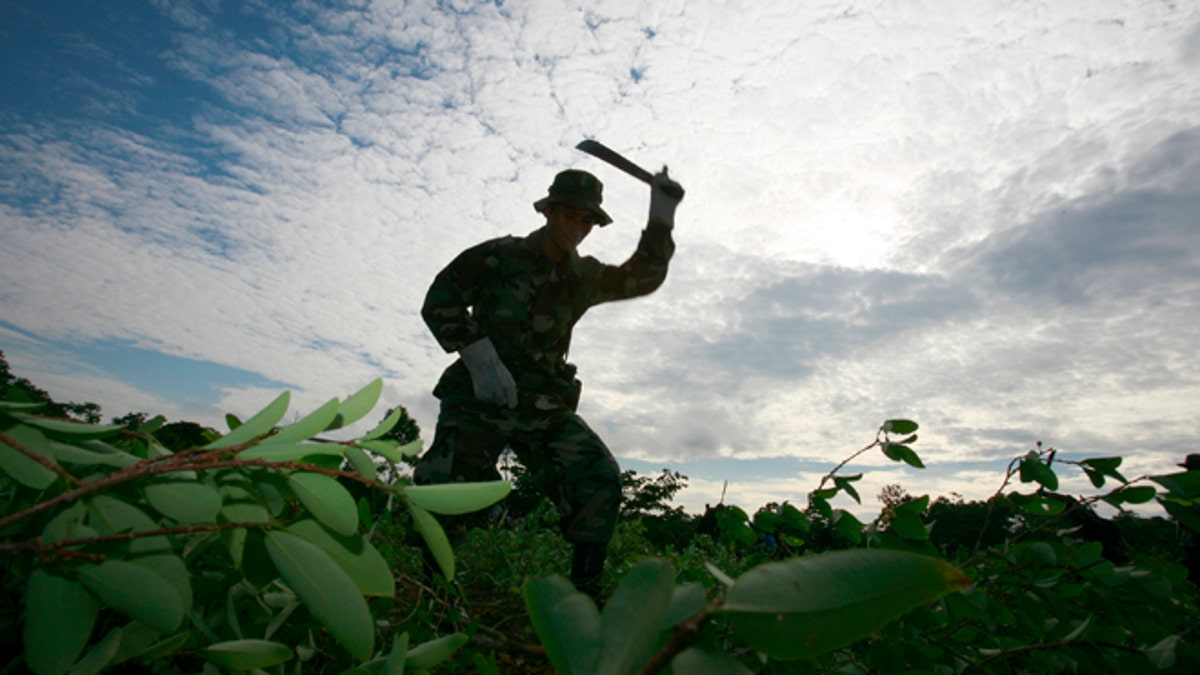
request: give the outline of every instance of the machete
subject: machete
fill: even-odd
[[[589,139],[578,143],[576,148],[591,155],[636,178],[648,184],[652,183],[653,175],[649,172],[610,148],[597,141]],[[682,199],[684,193],[674,183],[663,187],[664,191],[678,199]]]

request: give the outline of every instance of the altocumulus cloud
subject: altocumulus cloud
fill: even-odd
[[[144,409],[218,425],[225,410],[247,415],[288,387],[302,412],[383,375],[386,405],[405,405],[428,431],[437,409],[428,389],[449,358],[431,341],[416,312],[433,273],[470,243],[538,226],[532,207],[558,169],[573,165],[599,173],[617,224],[591,235],[584,252],[618,263],[633,249],[646,207],[645,187],[571,150],[585,136],[598,137],[651,166],[665,160],[689,191],[680,213],[677,257],[668,283],[650,298],[595,309],[579,326],[572,355],[586,381],[583,411],[626,464],[644,470],[668,464],[694,476],[685,504],[713,501],[727,478],[744,506],[799,495],[892,415],[920,420],[925,473],[864,455],[865,495],[896,479],[914,492],[988,494],[1006,460],[1041,439],[1072,455],[1124,454],[1133,473],[1166,470],[1188,449],[1200,399],[1197,321],[1200,184],[1200,8],[1182,3],[1099,2],[1082,9],[1058,3],[861,7],[835,4],[444,2],[242,5],[156,1],[139,5],[92,2],[65,13],[34,2],[7,8],[0,26],[0,84],[11,94],[0,109],[0,345],[16,369],[64,399],[97,400],[112,415]]]

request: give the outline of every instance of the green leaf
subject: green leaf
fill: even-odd
[[[337,480],[327,475],[307,472],[294,473],[288,477],[289,484],[305,507],[323,523],[339,534],[348,535],[355,533],[358,525],[357,510],[352,496]]]
[[[1066,505],[1061,501],[1054,499],[1050,499],[1040,495],[1026,495],[1014,492],[1008,495],[1008,499],[1019,508],[1031,514],[1042,516],[1054,516],[1065,510]]]
[[[143,434],[152,434],[160,429],[167,421],[166,417],[162,415],[157,415],[139,426],[136,432]]]
[[[42,490],[50,486],[57,479],[57,474],[4,441],[0,441],[0,468],[7,473],[17,482],[36,490]],[[53,462],[54,455],[45,436],[39,431],[29,426],[19,425],[4,431],[4,434],[24,448]]]
[[[278,432],[265,439],[260,445],[292,444],[307,440],[326,429],[338,414],[339,404],[336,398],[334,398],[295,423],[282,427]]]
[[[1051,491],[1058,490],[1058,479],[1053,470],[1043,462],[1036,451],[1031,451],[1021,460],[1019,472],[1021,482],[1036,482]]]
[[[927,510],[930,500],[929,495],[925,495],[911,500],[896,507],[894,511],[901,512],[907,512],[920,517]]]
[[[398,441],[390,440],[377,440],[361,441],[359,445],[378,454],[395,463],[401,462],[404,457],[418,455],[423,447],[422,441],[418,440],[401,446]]]
[[[222,506],[219,514],[227,521],[234,523],[249,523],[270,522],[271,516],[268,510],[256,498],[244,488],[238,485],[228,484],[220,486],[219,491],[222,495]]]
[[[141,661],[152,661],[172,655],[188,643],[192,636],[190,631],[185,630],[174,635],[158,641],[132,656]],[[132,626],[141,626],[133,622]]]
[[[47,405],[45,402],[17,402],[0,400],[0,413],[21,412],[28,413],[43,408]]]
[[[755,513],[753,517],[753,526],[762,532],[771,533],[776,532],[779,523],[781,519],[779,515],[773,511],[764,507]]]
[[[387,416],[382,422],[357,440],[361,442],[370,441],[377,439],[391,431],[401,418],[405,411],[403,407],[397,406]]]
[[[1157,494],[1156,488],[1149,486],[1129,486],[1114,491],[1102,498],[1106,501],[1118,507],[1121,503],[1140,504],[1146,503],[1154,499]]]
[[[1112,477],[1124,484],[1128,482],[1121,473],[1117,471],[1123,460],[1121,457],[1107,457],[1103,458],[1092,458],[1083,460],[1079,463],[1085,471],[1095,487],[1103,487],[1105,477]]]
[[[193,596],[191,582],[192,577],[181,557],[171,551],[164,551],[159,553],[150,555],[138,555],[130,558],[129,562],[147,569],[164,579],[174,588],[182,603],[185,616],[192,608]]]
[[[96,530],[83,524],[84,519],[88,514],[87,508],[81,502],[77,502],[71,506],[62,510],[50,520],[42,530],[42,537],[48,542],[56,542],[79,538],[94,537],[99,534]]]
[[[110,559],[96,565],[87,565],[80,569],[79,577],[85,587],[106,605],[162,633],[168,633],[178,628],[182,622],[184,614],[184,603],[171,583],[146,567],[125,561]]]
[[[924,468],[924,465],[915,452],[909,447],[901,443],[897,443],[881,442],[881,449],[885,456],[894,461],[899,462],[903,462],[917,468]]]
[[[357,473],[364,478],[374,481],[378,479],[375,465],[372,459],[360,448],[356,446],[348,446],[345,450],[345,457]]]
[[[255,639],[246,639],[213,644],[199,651],[201,656],[213,664],[237,671],[241,671],[265,668],[285,662],[293,658],[293,652],[288,646],[280,643]]]
[[[773,657],[785,660],[811,658],[863,638],[907,612],[969,585],[970,581],[961,571],[938,559],[899,551],[869,550],[848,550],[760,565],[741,576],[729,591],[721,611],[729,614],[734,631],[751,646]]]
[[[353,424],[362,418],[374,408],[381,394],[383,385],[382,378],[377,378],[359,391],[349,397],[341,404],[335,426],[330,427],[330,429],[341,428]],[[397,406],[397,410],[404,410]]]
[[[160,633],[155,630],[136,621],[133,621],[120,628],[120,635],[119,646],[108,665],[112,667],[130,660],[138,656],[155,645],[159,640]]]
[[[1146,650],[1146,656],[1155,666],[1161,670],[1173,667],[1176,662],[1176,648],[1181,639],[1179,635],[1170,635]]]
[[[814,509],[826,518],[831,518],[833,513],[831,506],[825,497],[820,496],[819,492],[810,493],[810,508]],[[822,493],[827,491],[818,491]]]
[[[1190,471],[1154,476],[1150,476],[1150,479],[1167,489],[1172,495],[1185,499],[1191,499],[1200,498],[1200,471]]]
[[[1023,561],[1037,564],[1039,563],[1049,566],[1053,566],[1057,564],[1057,554],[1053,547],[1045,542],[1038,541],[1017,545],[1014,550],[1019,553]]]
[[[923,463],[915,452],[909,446],[901,444],[892,444],[893,452],[897,453],[901,461],[915,468],[925,468]]]
[[[443,529],[433,516],[423,508],[412,503],[408,503],[408,509],[413,520],[414,526],[421,535],[446,579],[453,580],[455,575],[455,563],[452,549]]]
[[[919,516],[910,511],[903,511],[897,510],[894,517],[888,521],[889,528],[900,536],[910,540],[921,541],[928,541],[929,535],[924,523]]]
[[[352,578],[320,548],[300,537],[285,531],[272,531],[265,532],[265,541],[269,556],[285,582],[300,598],[312,614],[327,627],[329,631],[356,659],[363,661],[371,656],[374,644],[374,624],[366,603]]]
[[[451,483],[434,485],[406,486],[402,491],[407,500],[431,512],[446,515],[457,515],[477,511],[502,499],[511,491],[511,485],[504,481],[489,481],[491,482]]]
[[[113,628],[95,646],[88,650],[82,659],[74,665],[70,672],[71,675],[96,675],[109,667],[120,648],[123,634],[122,628]]]
[[[1061,641],[1069,643],[1073,641],[1083,634],[1090,625],[1093,617],[1089,614],[1084,620],[1080,621],[1076,627],[1066,636]]]
[[[181,523],[214,523],[222,503],[221,494],[213,487],[204,483],[167,480],[149,484],[143,490],[149,504],[162,514]]]
[[[600,659],[596,671],[598,675],[613,675],[636,672],[637,667],[647,662],[666,640],[666,620],[674,590],[675,569],[662,560],[649,559],[640,563],[626,575],[604,609],[602,615],[602,642]]]
[[[58,463],[85,466],[92,466],[99,465],[117,468],[123,468],[139,462],[140,458],[128,453],[120,451],[100,451],[58,441],[49,441],[49,445]],[[107,445],[96,441],[96,445]]]
[[[809,532],[809,524],[806,516],[798,509],[794,505],[784,502],[780,508],[780,513],[783,521],[789,529],[796,533],[805,534]]]
[[[577,590],[565,579],[559,575],[543,579],[530,579],[524,584],[523,595],[531,620],[550,661],[556,672],[562,675],[590,675],[594,672],[601,647],[601,617],[591,599]]]
[[[406,662],[406,667],[410,667],[417,672],[429,669],[447,660],[469,640],[468,636],[461,633],[456,633],[426,642],[409,649]]]
[[[848,511],[839,509],[833,514],[832,522],[835,532],[842,538],[851,543],[856,545],[861,541],[864,525],[858,518]]]
[[[727,653],[716,649],[697,647],[685,649],[672,660],[672,670],[678,675],[752,675],[753,672],[737,661]]]
[[[288,531],[321,548],[346,572],[355,583],[362,595],[370,597],[393,597],[395,593],[395,579],[387,562],[375,547],[362,535],[342,536],[333,533],[314,520],[306,519],[290,525]]]
[[[671,627],[693,617],[702,611],[708,603],[702,583],[689,583],[675,587],[671,600],[664,627]]]
[[[290,399],[290,392],[285,391],[266,407],[249,420],[233,428],[230,433],[205,446],[205,449],[217,449],[230,447],[247,443],[268,432],[281,420],[286,412]]]
[[[851,483],[862,478],[862,473],[855,476],[843,477],[834,477],[835,485],[840,489],[852,497],[857,503],[861,504],[861,497]]]
[[[408,632],[404,632],[393,640],[393,646],[384,664],[383,671],[385,675],[403,675],[407,659],[409,640]]]
[[[26,662],[31,670],[40,675],[63,674],[79,658],[92,632],[100,606],[96,598],[78,582],[52,574],[42,569],[35,569],[30,575],[26,585],[25,598],[26,605],[23,636]]]
[[[116,534],[124,532],[139,532],[159,529],[158,524],[140,509],[128,503],[116,498],[101,495],[94,498],[90,503],[90,511],[89,524],[102,534]],[[171,544],[165,536],[137,537],[130,542],[130,551],[136,553],[171,552]]]
[[[892,419],[884,422],[883,429],[886,433],[905,434],[911,434],[918,430],[919,426],[916,422],[904,419]]]
[[[298,444],[260,444],[237,453],[236,457],[240,460],[252,460],[259,459],[269,462],[284,462],[300,460],[307,457],[320,456],[343,456],[347,446],[334,443],[300,443]]]
[[[21,413],[13,412],[10,416],[45,433],[49,437],[67,441],[78,441],[103,438],[118,434],[126,428],[123,424],[109,425],[97,425],[71,421],[47,418]]]

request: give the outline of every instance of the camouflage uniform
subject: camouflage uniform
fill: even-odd
[[[419,462],[413,478],[420,484],[499,479],[496,463],[505,446],[511,447],[561,512],[564,537],[570,542],[603,544],[612,538],[621,499],[619,466],[605,444],[575,412],[580,384],[575,378],[575,367],[566,361],[573,327],[589,308],[600,303],[646,295],[663,283],[674,247],[670,225],[652,220],[643,232],[635,254],[619,267],[571,252],[556,264],[543,252],[542,238],[550,235],[546,226],[523,238],[509,236],[485,242],[462,253],[437,275],[425,298],[422,315],[441,347],[451,353],[487,336],[517,383],[518,403],[514,410],[476,399],[470,374],[461,359],[446,369],[433,391],[442,403],[433,444]]]

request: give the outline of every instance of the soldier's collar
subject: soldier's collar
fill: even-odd
[[[549,236],[549,225],[546,225],[530,234],[525,241],[527,246],[539,257],[563,273],[573,276],[578,276],[580,257],[577,251],[571,251],[561,260],[557,262],[550,259],[544,252],[542,242],[544,238]]]

